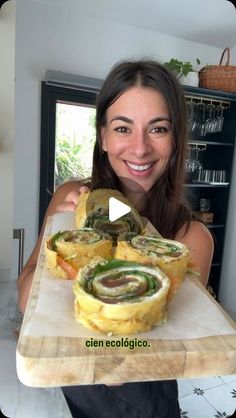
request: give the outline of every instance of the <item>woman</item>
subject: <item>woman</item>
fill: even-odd
[[[189,247],[193,263],[200,269],[200,281],[206,286],[213,253],[213,240],[206,227],[194,219],[182,196],[184,176],[184,166],[187,136],[185,102],[181,87],[175,77],[165,68],[153,60],[140,60],[120,63],[114,67],[105,81],[97,101],[96,129],[97,135],[94,153],[92,178],[89,187],[93,189],[107,187],[120,190],[134,204],[141,214],[146,216],[164,237],[180,241]],[[134,383],[109,387],[102,385],[64,388],[64,393],[74,417],[116,417],[120,416],[135,417],[179,417],[177,385],[175,381]],[[18,280],[20,310],[24,311],[32,281],[47,216],[60,211],[75,210],[80,195],[87,188],[76,182],[68,182],[57,189],[49,205],[40,237],[32,254]]]

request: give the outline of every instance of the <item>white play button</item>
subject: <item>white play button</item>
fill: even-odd
[[[110,199],[109,197],[109,221],[113,222],[125,215],[131,211],[131,209],[130,207],[119,200],[115,198],[111,197]]]

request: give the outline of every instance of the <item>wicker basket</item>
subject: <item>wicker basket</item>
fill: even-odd
[[[213,89],[219,90],[227,92],[236,93],[236,66],[229,66],[230,58],[230,50],[227,46],[224,50],[221,57],[219,65],[213,65],[207,66],[203,68],[199,71],[199,86],[204,88]],[[222,62],[225,54],[227,54],[226,64],[222,66]]]

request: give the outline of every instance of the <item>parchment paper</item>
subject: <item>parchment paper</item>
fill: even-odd
[[[134,335],[137,337],[148,339],[190,339],[217,335],[232,334],[236,334],[235,328],[228,319],[218,304],[202,287],[198,285],[190,278],[186,277],[181,287],[174,297],[170,302],[168,306],[168,318],[165,324],[159,326],[148,332]],[[90,331],[75,321],[74,315],[74,297],[72,289],[73,281],[60,279],[53,276],[47,269],[45,262],[44,251],[42,247],[37,268],[35,274],[40,274],[40,283],[37,291],[38,295],[35,300],[35,305],[34,312],[30,320],[24,325],[24,335],[37,336],[42,336],[100,338],[110,338],[106,335]],[[73,213],[63,213],[52,217],[45,230],[45,237],[55,232],[75,227]],[[113,339],[122,337],[111,336]]]

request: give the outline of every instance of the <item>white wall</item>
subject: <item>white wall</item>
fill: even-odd
[[[15,1],[8,1],[2,7],[0,11],[0,55],[1,59],[0,72],[0,197],[1,202],[0,211],[1,214],[0,219],[0,280],[7,280],[10,276],[10,269],[12,261],[12,245],[13,223],[13,147],[14,125],[14,99],[15,57]]]
[[[217,62],[221,51],[216,48],[190,42],[153,32],[117,23],[92,14],[87,15],[83,8],[82,2],[75,0],[66,3],[61,0],[55,1],[53,7],[47,2],[43,1],[21,0],[16,7],[16,115],[15,158],[14,196],[15,200],[14,221],[15,227],[24,227],[26,232],[25,257],[28,256],[35,242],[37,234],[39,195],[39,160],[40,138],[40,81],[44,79],[46,70],[50,69],[100,78],[104,78],[111,66],[121,58],[151,56],[163,62],[172,57],[193,61],[199,56],[203,65]]]

